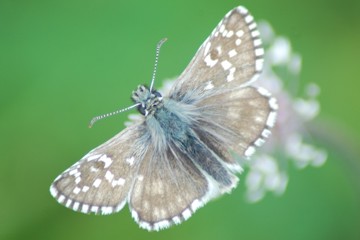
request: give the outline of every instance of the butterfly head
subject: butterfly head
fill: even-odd
[[[153,114],[156,110],[157,109],[162,106],[162,101],[163,97],[162,96],[159,92],[155,90],[151,90],[143,85],[140,85],[134,92],[133,90],[132,97],[133,101],[137,104],[139,104],[138,107],[139,112],[145,116]]]

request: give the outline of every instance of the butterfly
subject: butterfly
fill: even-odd
[[[258,30],[253,17],[246,8],[239,6],[229,11],[201,46],[187,67],[177,79],[169,93],[165,96],[155,89],[140,85],[132,94],[135,105],[141,114],[141,120],[126,128],[109,140],[91,151],[80,160],[56,178],[50,188],[51,194],[58,202],[75,211],[84,213],[111,214],[120,211],[127,202],[134,219],[140,227],[150,231],[163,229],[186,220],[199,208],[211,200],[234,189],[238,182],[237,174],[242,171],[238,158],[247,159],[254,153],[256,148],[262,145],[269,136],[276,120],[277,103],[267,90],[252,86],[262,72],[264,52]]]

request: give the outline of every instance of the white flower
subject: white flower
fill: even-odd
[[[270,191],[274,192],[278,194],[282,194],[285,190],[287,185],[288,180],[288,176],[285,172],[280,170],[277,161],[269,155],[265,154],[266,155],[257,155],[256,158],[252,159],[249,164],[250,170],[246,177],[245,183],[247,188],[247,199],[252,202],[256,202],[263,198],[266,192]]]
[[[297,97],[295,91],[297,90],[297,86],[301,69],[301,55],[292,52],[291,45],[288,39],[284,37],[277,37],[268,23],[263,22],[259,24],[259,29],[263,37],[263,42],[266,49],[266,55],[264,71],[256,85],[266,88],[277,98],[279,106],[277,121],[269,140],[247,164],[249,169],[245,179],[247,188],[246,196],[249,201],[254,202],[261,200],[267,192],[272,192],[277,194],[281,194],[285,191],[288,181],[287,167],[293,162],[296,167],[303,168],[309,165],[317,167],[323,165],[326,160],[327,156],[325,151],[314,146],[307,142],[304,138],[308,133],[306,129],[306,124],[316,117],[319,113],[320,109],[320,105],[316,98],[320,92],[320,88],[314,83],[308,84],[305,89],[305,93],[303,97]]]

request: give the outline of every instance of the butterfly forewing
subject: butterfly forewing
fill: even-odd
[[[146,150],[146,144],[144,144],[144,137],[146,137],[146,128],[142,125],[134,125],[127,128],[105,143],[93,150],[88,154],[58,177],[51,186],[51,193],[59,202],[76,211],[80,211],[84,213],[94,213],[107,214],[121,210],[125,203],[129,192],[133,184],[134,178],[140,162]]]
[[[213,31],[211,35],[205,41],[199,49],[190,63],[181,75],[170,93],[170,97],[174,99],[182,100],[183,96],[196,89],[196,95],[199,95],[199,91],[217,91],[223,88],[229,89],[248,85],[257,79],[262,69],[264,52],[256,25],[248,10],[242,7],[237,7],[228,13]]]

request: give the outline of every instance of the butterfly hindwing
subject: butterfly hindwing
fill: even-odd
[[[270,130],[273,126],[275,122],[277,106],[276,100],[263,88],[248,87],[244,88],[239,88],[201,100],[197,105],[202,112],[202,117],[199,123],[196,127],[198,133],[211,149],[218,153],[218,155],[223,156],[221,159],[232,166],[231,168],[236,169],[238,164],[231,154],[233,151],[238,156],[249,158],[254,152],[256,147],[260,147],[265,141],[270,134]]]
[[[174,147],[169,146],[165,153],[161,155],[156,154],[150,148],[141,165],[129,200],[129,204],[134,218],[139,224],[143,228],[150,230],[157,230],[168,227],[173,224],[178,224],[184,220],[188,219],[196,209],[204,204],[204,197],[209,189],[209,185],[203,173],[183,154]]]

